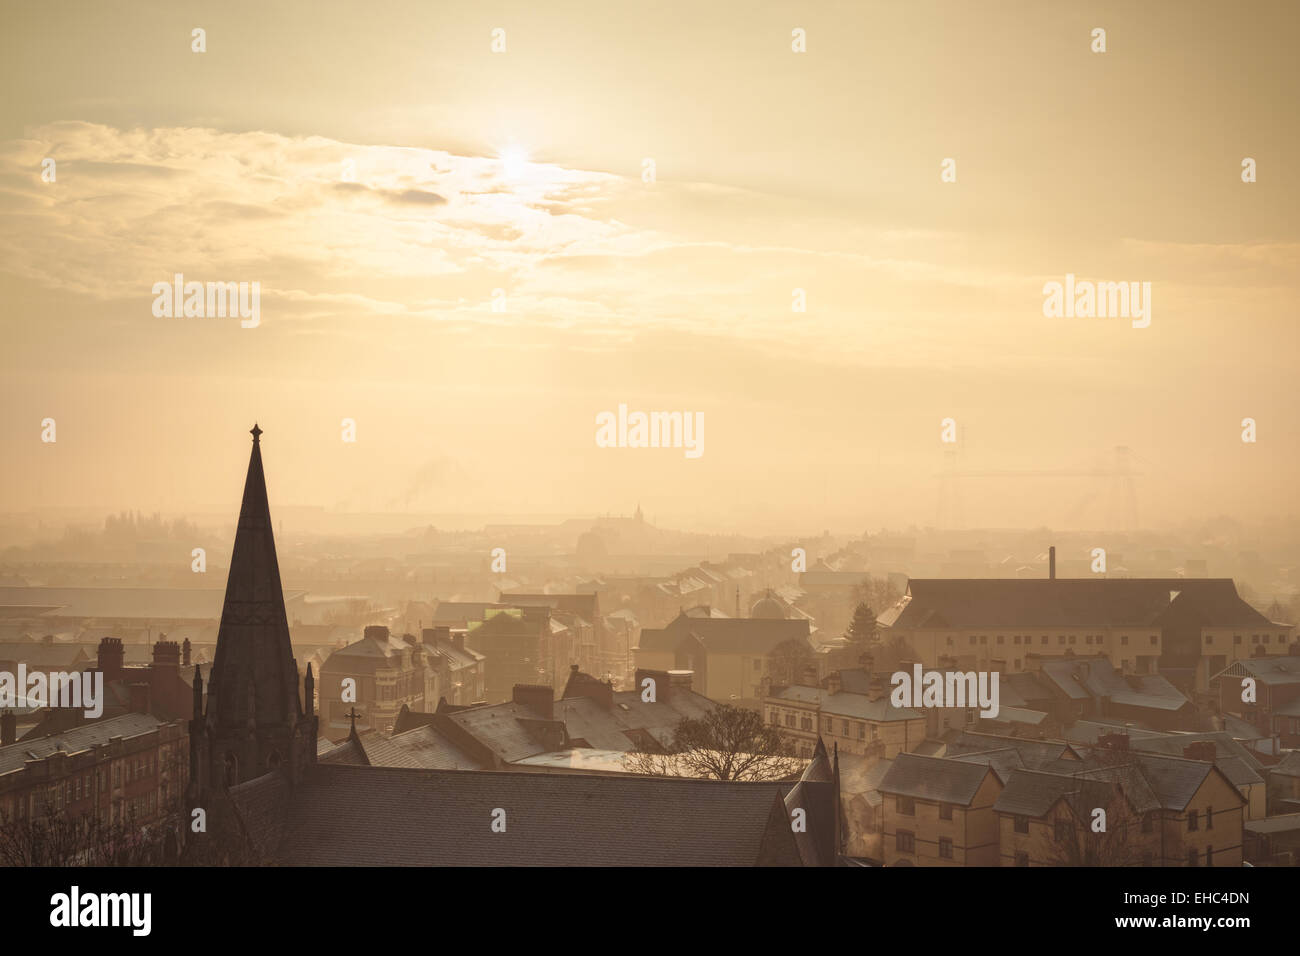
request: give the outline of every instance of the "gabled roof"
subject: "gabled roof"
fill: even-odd
[[[564,866],[750,866],[762,863],[800,865],[800,860],[782,800],[789,786],[627,775],[452,771],[317,765],[286,801],[283,838],[276,842],[273,855],[281,864],[323,866]],[[505,832],[493,832],[492,824],[495,810],[504,811]]]
[[[881,792],[955,804],[968,807],[986,777],[994,771],[985,765],[942,758],[921,756],[910,753],[899,753],[880,785]]]
[[[1229,676],[1251,676],[1259,682],[1271,686],[1289,685],[1300,683],[1300,657],[1279,655],[1239,659],[1212,677]]]

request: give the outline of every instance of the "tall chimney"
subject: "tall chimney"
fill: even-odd
[[[1056,579],[1056,552],[1054,546],[1049,546],[1049,579]]]
[[[189,638],[187,636],[182,645],[182,666],[187,667],[191,665],[192,646]]]
[[[11,710],[6,710],[0,717],[0,746],[7,746],[16,742],[16,714]]]

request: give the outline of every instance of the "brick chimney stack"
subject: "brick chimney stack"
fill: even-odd
[[[11,710],[7,710],[0,715],[0,746],[7,746],[16,742],[16,714]]]
[[[1184,747],[1183,756],[1190,759],[1214,763],[1216,756],[1216,744],[1212,741],[1196,741]]]
[[[1055,580],[1056,576],[1056,550],[1054,546],[1049,546],[1049,579]]]
[[[120,679],[123,675],[124,669],[124,649],[120,638],[105,637],[101,639],[98,651],[98,670],[103,673],[105,683]]]
[[[187,667],[191,666],[192,645],[190,640],[187,637],[182,644],[182,666]]]
[[[527,707],[541,714],[547,719],[552,719],[554,711],[554,688],[548,685],[514,684],[512,695],[513,703]]]

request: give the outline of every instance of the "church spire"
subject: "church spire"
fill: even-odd
[[[309,735],[314,755],[314,718],[304,715],[299,695],[298,673],[292,650],[274,540],[260,446],[261,428],[255,424],[251,432],[253,440],[229,570],[215,656],[208,678],[208,699],[205,729],[213,780],[220,780],[222,770],[236,765],[240,782],[260,775],[273,766],[280,766],[294,752],[306,752],[306,742],[296,738]]]

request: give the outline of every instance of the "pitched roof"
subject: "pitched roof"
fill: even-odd
[[[1212,677],[1227,676],[1250,676],[1267,685],[1274,686],[1300,683],[1300,656],[1282,656],[1278,655],[1239,659]]]
[[[1167,616],[1192,614],[1208,625],[1228,626],[1268,625],[1267,619],[1239,597],[1231,579],[1139,578],[971,579],[947,578],[943,579],[912,579],[892,626],[896,628],[942,627],[1019,627],[1158,626]]]
[[[691,618],[683,614],[664,628],[642,628],[639,645],[642,650],[672,652],[688,634],[696,637],[709,653],[730,654],[764,654],[788,640],[808,640],[810,632],[808,621],[804,619],[784,620],[741,618]]]
[[[315,767],[288,801],[284,835],[278,844],[277,861],[288,865],[456,866],[663,866],[667,865],[746,866],[767,862],[797,866],[801,861],[781,801],[787,786],[631,775],[567,774],[422,770],[328,765]],[[504,810],[506,832],[492,832],[493,813]]]
[[[91,722],[44,737],[25,739],[0,748],[0,775],[22,769],[28,759],[42,759],[58,751],[70,754],[80,753],[107,742],[114,737],[131,738],[155,731],[163,722],[150,714],[130,713],[124,715]]]
[[[899,753],[894,760],[879,787],[882,792],[968,806],[991,769],[985,765],[944,758],[922,756],[911,753]]]

